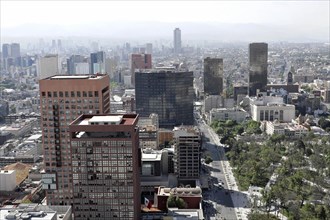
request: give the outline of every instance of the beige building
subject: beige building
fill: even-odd
[[[295,118],[295,106],[293,105],[283,103],[283,98],[281,97],[265,96],[264,97],[252,98],[250,98],[250,113],[252,117],[253,120],[258,121],[272,121],[277,120],[280,122],[291,122],[291,120]]]
[[[288,123],[280,123],[277,121],[272,122],[268,121],[266,121],[264,122],[265,132],[269,135],[278,134],[297,138],[305,136],[309,132],[308,128],[298,124]]]
[[[43,57],[41,57],[39,58],[37,64],[37,70],[39,78],[39,79],[43,79],[56,75],[60,74],[59,63],[59,59],[58,55],[47,55]]]
[[[91,114],[110,113],[109,87],[110,83],[108,75],[95,74],[97,75],[77,75],[67,76],[59,75],[40,80],[39,85],[40,91],[42,138],[45,172],[43,176],[43,188],[46,189],[47,197],[47,203],[51,205],[72,205],[72,175],[71,170],[72,164],[69,130],[69,124],[81,114]]]

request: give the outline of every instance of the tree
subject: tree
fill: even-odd
[[[187,208],[187,205],[185,201],[181,198],[180,198],[177,196],[170,195],[167,200],[167,208],[172,208],[176,207],[181,209],[186,208]]]
[[[323,129],[328,129],[326,128],[330,127],[330,120],[328,120],[324,117],[321,117],[318,122],[319,126]]]
[[[209,164],[214,161],[213,160],[209,155],[207,157],[206,155],[205,162],[207,164]]]
[[[263,190],[262,193],[262,200],[264,203],[264,205],[266,209],[266,210],[268,217],[271,209],[272,204],[274,203],[276,198],[275,195],[272,190]]]

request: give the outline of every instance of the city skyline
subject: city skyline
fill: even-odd
[[[1,1],[1,38],[24,36],[31,37],[60,36],[64,37],[73,36],[109,37],[109,39],[124,38],[136,39],[143,38],[171,38],[172,30],[178,26],[182,31],[182,39],[203,40],[215,39],[222,40],[234,40],[251,41],[254,35],[257,41],[287,40],[292,41],[329,41],[329,1],[236,1],[232,2],[224,1],[184,1],[172,2],[160,1],[156,2],[144,1],[98,1],[94,2],[84,1],[53,2],[27,1]],[[159,11],[167,11],[172,13],[159,13]]]

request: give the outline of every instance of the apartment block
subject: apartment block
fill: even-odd
[[[73,211],[76,220],[94,219],[101,220],[113,219],[128,220],[139,219],[139,215],[141,207],[140,188],[141,154],[139,148],[138,130],[137,126],[138,116],[134,114],[116,115],[112,114],[110,115],[83,115],[73,121],[69,127],[70,131],[71,145],[72,170],[73,180],[72,184],[73,194]]]
[[[197,128],[189,126],[182,126],[174,129],[175,148],[175,156],[174,160],[175,166],[175,172],[179,180],[194,180],[199,178],[200,162],[201,137]]]

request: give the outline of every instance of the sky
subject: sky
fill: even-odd
[[[25,32],[31,32],[21,27],[35,27],[36,33],[41,34],[40,27],[53,25],[55,27],[67,28],[65,34],[71,34],[68,28],[72,28],[72,33],[79,32],[81,28],[91,26],[104,25],[102,29],[106,29],[106,24],[111,23],[120,26],[122,23],[126,25],[130,23],[145,23],[152,22],[171,23],[178,26],[182,23],[202,23],[243,24],[266,25],[269,27],[285,27],[286,31],[296,31],[300,34],[309,34],[326,40],[329,36],[330,5],[329,0],[317,1],[318,0],[310,1],[303,0],[297,1],[264,0],[254,1],[226,1],[222,0],[214,1],[203,1],[199,0],[191,1],[141,1],[137,0],[133,1],[93,1],[89,0],[81,1],[32,1],[0,0],[1,14],[1,35],[5,36],[17,33],[23,36]],[[50,30],[45,28],[45,34],[50,34]],[[80,32],[85,34],[88,32]],[[28,35],[32,33],[25,33]]]

